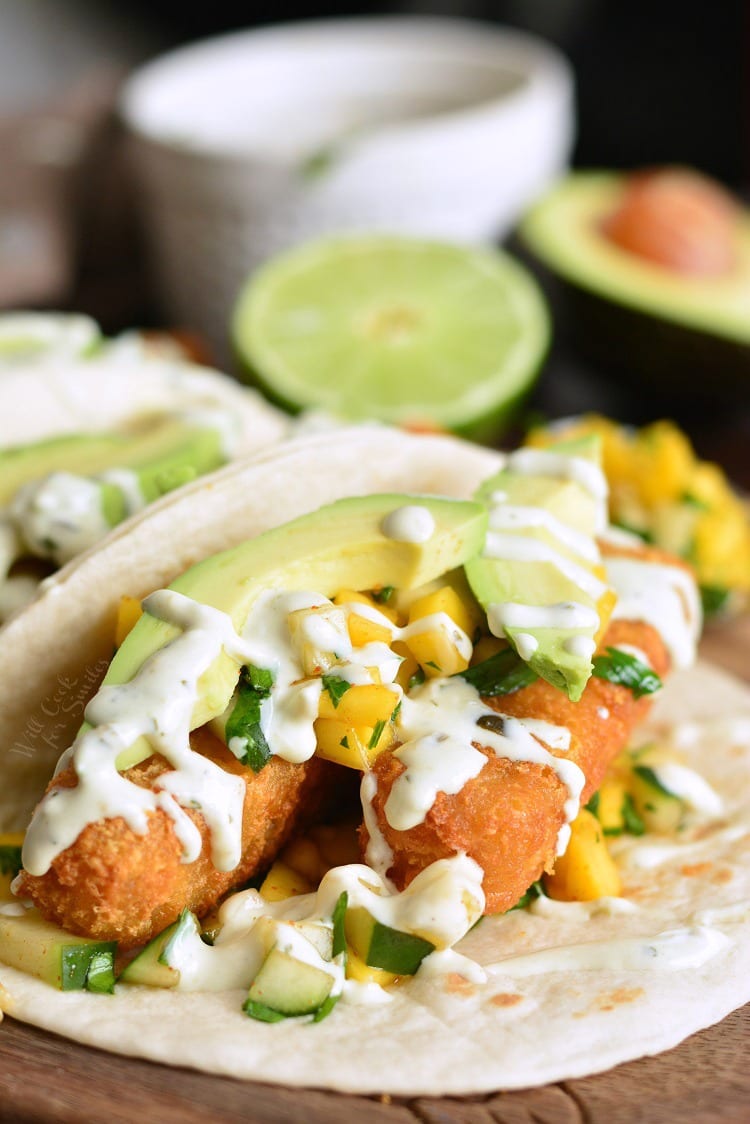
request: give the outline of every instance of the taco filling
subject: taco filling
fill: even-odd
[[[189,990],[246,989],[245,1013],[263,1021],[328,1015],[337,1000],[371,1001],[409,976],[463,967],[470,978],[481,970],[451,950],[485,914],[500,914],[541,895],[568,901],[618,897],[621,882],[603,841],[606,833],[644,830],[647,818],[682,817],[687,802],[711,791],[683,766],[646,757],[624,765],[623,750],[670,668],[691,662],[700,622],[699,601],[688,569],[660,552],[602,541],[606,489],[592,442],[565,451],[520,451],[469,501],[392,494],[343,500],[200,563],[171,586],[147,596],[86,713],[82,732],[62,758],[26,834],[15,904],[3,909],[1,958],[60,987],[102,990],[141,985]]]

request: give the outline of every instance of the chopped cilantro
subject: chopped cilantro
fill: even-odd
[[[652,694],[660,689],[662,685],[661,679],[652,669],[632,655],[616,648],[608,647],[606,655],[595,656],[593,663],[593,675],[612,683],[630,688],[636,700],[642,696]]]
[[[395,591],[395,586],[384,586],[380,588],[372,591],[372,595],[375,601],[381,604],[387,604],[391,599]]]
[[[422,685],[425,681],[426,677],[423,669],[420,666],[409,679],[407,689],[410,690],[417,686]]]
[[[345,916],[348,904],[348,895],[347,891],[343,891],[338,898],[332,914],[333,937],[332,950],[332,955],[334,958],[338,955],[346,952],[346,942],[344,926]]]
[[[348,737],[344,736],[339,743],[341,747],[349,749],[349,744]]]
[[[475,687],[479,694],[484,697],[495,697],[512,693],[527,686],[536,681],[538,677],[511,647],[502,649],[486,660],[457,674]]]
[[[709,504],[703,500],[689,492],[685,492],[681,497],[681,502],[687,506],[702,511],[706,511],[710,510]]]
[[[338,676],[332,675],[322,675],[322,682],[323,687],[328,693],[335,709],[337,708],[342,697],[350,688],[352,684],[346,680]]]
[[[532,883],[516,904],[510,908],[507,912],[526,907],[537,898],[547,896],[540,879]]]
[[[271,669],[261,668],[249,664],[246,669],[246,675],[251,685],[256,692],[265,696],[269,694],[274,683],[274,673]]]
[[[645,825],[636,810],[631,796],[626,794],[623,801],[622,810],[624,830],[630,834],[639,836],[645,834]]]
[[[13,879],[18,874],[22,866],[21,853],[22,849],[20,846],[8,845],[2,845],[0,848],[0,874],[5,875],[10,875]]]
[[[243,1005],[243,1010],[248,1016],[260,1021],[271,1023],[281,1021],[287,1017],[283,1014],[263,1004],[248,998]]]
[[[371,750],[376,748],[386,725],[386,720],[379,720],[375,725],[368,743],[367,748]]]
[[[704,612],[706,616],[711,616],[723,610],[726,606],[730,596],[730,590],[721,587],[709,586],[700,585],[700,593]]]
[[[600,794],[597,790],[591,797],[585,807],[586,809],[594,815],[598,816]]]
[[[271,751],[260,724],[262,701],[268,695],[270,688],[263,686],[257,689],[252,682],[249,668],[243,670],[237,688],[235,705],[226,723],[225,734],[227,745],[235,738],[243,746],[241,754],[237,754],[240,761],[251,768],[256,773],[260,772],[271,756]]]
[[[430,667],[438,671],[442,670],[441,669],[439,665],[434,661],[427,661],[426,666]]]

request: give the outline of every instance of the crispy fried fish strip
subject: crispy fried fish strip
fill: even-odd
[[[273,756],[257,775],[241,764],[217,738],[204,728],[190,735],[193,748],[229,772],[241,776],[245,782],[241,863],[230,872],[217,871],[210,858],[210,832],[200,812],[184,809],[200,831],[204,845],[196,862],[183,863],[173,821],[161,809],[150,814],[147,833],[138,835],[120,817],[89,824],[70,847],[57,856],[48,872],[40,877],[22,873],[19,895],[31,899],[45,918],[74,933],[105,940],[117,940],[123,950],[145,943],[176,919],[185,906],[201,917],[210,911],[222,895],[268,865],[299,822],[301,813],[309,815],[322,801],[331,767],[318,757],[300,765]],[[170,767],[164,758],[155,755],[124,774],[138,786],[151,787]],[[50,786],[74,787],[76,775],[70,767],[53,780]]]
[[[483,885],[486,898],[486,914],[498,913],[512,907],[535,880],[554,865],[558,832],[565,820],[563,806],[569,792],[552,768],[529,762],[514,762],[496,755],[492,750],[474,743],[488,758],[486,766],[455,795],[439,794],[422,823],[406,831],[397,831],[387,823],[384,807],[394,783],[405,768],[390,750],[381,754],[373,765],[378,787],[373,803],[379,827],[394,855],[390,876],[400,889],[432,862],[464,851],[485,870]],[[649,706],[648,698],[635,699],[630,689],[592,676],[578,702],[571,702],[563,692],[543,680],[501,698],[485,700],[488,706],[511,717],[540,719],[571,730],[570,749],[564,753],[547,747],[554,754],[572,761],[582,769],[587,780],[581,799],[583,805],[600,784],[609,763],[626,744],[634,727],[644,718]],[[613,621],[606,634],[603,647],[630,644],[644,651],[656,673],[663,676],[670,663],[659,633],[645,622]],[[361,828],[361,841],[366,847],[367,831]]]

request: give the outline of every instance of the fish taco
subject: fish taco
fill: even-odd
[[[104,1049],[236,1077],[357,1092],[456,1094],[523,1087],[586,1074],[670,1047],[749,998],[748,776],[750,699],[743,686],[693,659],[700,626],[700,600],[686,564],[609,529],[596,438],[503,456],[453,439],[361,427],[299,439],[191,484],[60,572],[57,583],[0,632],[0,654],[7,672],[0,715],[1,830],[6,831],[7,894],[0,910],[0,1005],[10,1015]]]
[[[16,362],[6,362],[0,381],[0,624],[34,596],[42,579],[102,538],[110,529],[183,484],[222,465],[232,458],[263,448],[285,436],[289,424],[285,416],[227,376],[177,357],[161,357],[134,340],[101,342],[90,356],[34,349],[17,359],[19,321],[31,337],[51,320],[58,330],[76,325],[78,317],[0,315],[0,366],[12,327]]]

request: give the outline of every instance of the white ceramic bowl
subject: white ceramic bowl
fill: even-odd
[[[133,153],[161,301],[170,317],[203,330],[226,359],[228,315],[242,282],[259,263],[284,248],[322,234],[351,230],[378,230],[476,243],[504,234],[527,203],[566,163],[573,137],[572,80],[568,65],[553,49],[525,35],[478,23],[430,18],[366,18],[283,25],[229,35],[182,48],[146,65],[128,81],[120,108],[133,139]]]

